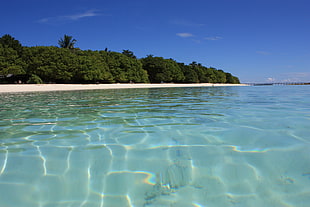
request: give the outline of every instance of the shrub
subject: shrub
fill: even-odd
[[[42,79],[38,76],[33,74],[32,76],[31,74],[31,76],[27,82],[29,84],[42,84],[43,83]]]

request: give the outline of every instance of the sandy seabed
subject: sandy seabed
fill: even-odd
[[[204,87],[227,86],[245,86],[245,84],[219,84],[204,83],[200,84],[6,84],[0,85],[0,93],[4,93],[25,92],[31,92],[54,91],[64,91],[83,90],[106,89],[116,89],[139,88],[157,88],[180,87]]]

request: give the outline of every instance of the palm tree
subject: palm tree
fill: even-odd
[[[72,36],[64,35],[64,37],[59,39],[58,43],[61,48],[65,48],[72,49],[74,48],[74,44],[75,44],[77,40],[73,39],[73,37]]]

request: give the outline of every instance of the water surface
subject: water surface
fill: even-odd
[[[194,88],[138,89],[96,90],[88,91],[0,94],[0,201],[2,207],[93,207],[146,206],[209,207],[228,206],[249,207],[266,206],[281,207],[310,206],[310,91],[308,86],[270,86],[268,87],[216,87]]]

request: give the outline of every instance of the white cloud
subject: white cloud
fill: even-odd
[[[87,17],[92,17],[100,15],[100,14],[97,13],[92,10],[88,10],[90,11],[87,11],[83,13],[73,15],[65,16],[64,17],[72,20],[76,20]]]
[[[90,17],[99,16],[102,14],[98,13],[97,13],[93,10],[89,10],[82,13],[75,14],[71,15],[57,16],[53,17],[43,18],[38,21],[40,23],[62,23],[70,21],[75,21],[83,18]]]
[[[214,41],[219,40],[224,38],[217,36],[211,37],[213,36],[209,37],[205,37],[204,39]]]
[[[273,82],[277,79],[271,77],[266,79],[268,80],[267,81],[269,82]]]
[[[185,38],[195,36],[193,34],[189,33],[177,33],[176,35],[180,37]]]
[[[195,35],[191,33],[177,33],[176,35],[183,38],[195,37],[195,39],[191,38],[191,40],[197,43],[201,43],[207,40],[210,41],[215,41],[223,39],[222,37],[218,36],[214,36],[206,37],[202,38],[198,37]]]

